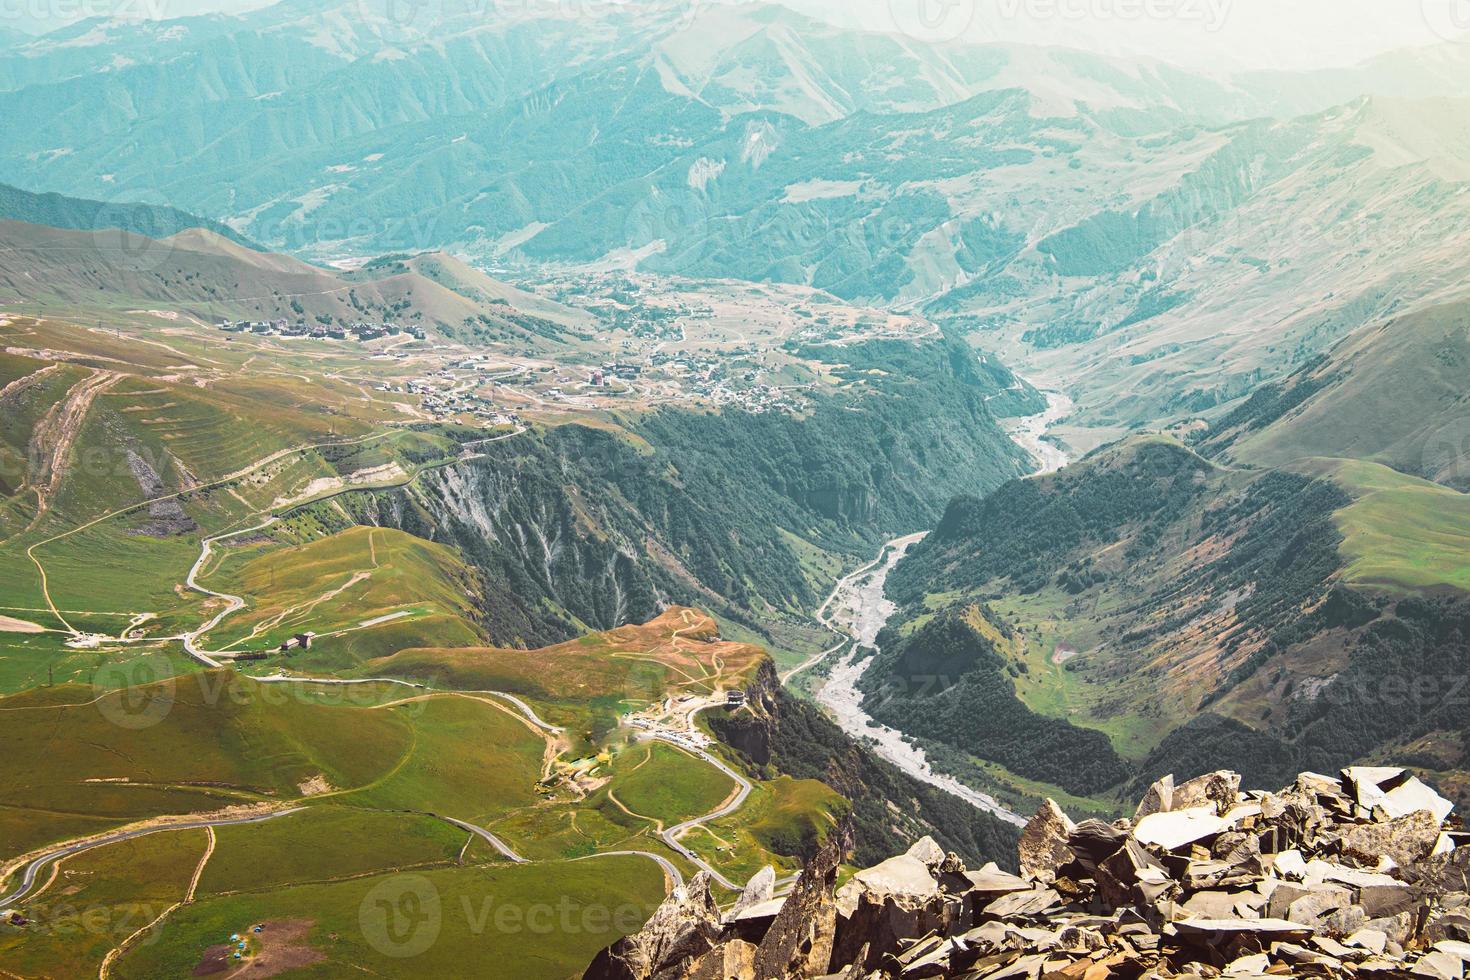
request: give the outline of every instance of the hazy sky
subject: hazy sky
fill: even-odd
[[[1080,47],[1111,54],[1148,54],[1194,67],[1317,67],[1351,64],[1387,50],[1453,40],[1470,44],[1470,0],[783,0],[787,5],[837,23],[885,31],[899,31],[929,40],[995,40]],[[267,6],[270,0],[0,0],[0,9],[12,25],[33,31],[109,10],[154,11],[173,16]],[[499,4],[537,2],[573,5],[620,0],[479,0],[491,17]],[[372,0],[410,4],[436,4],[447,0]],[[719,0],[676,0],[696,5]]]
[[[1470,42],[1470,0],[875,0],[784,0],[787,4],[834,20],[890,31],[895,23],[911,34],[1082,47],[1110,54],[1148,54],[1185,64],[1218,67],[1320,67],[1352,64],[1388,50],[1453,40]]]

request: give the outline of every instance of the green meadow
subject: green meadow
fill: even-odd
[[[726,775],[695,756],[662,742],[637,742],[621,752],[615,761],[613,777],[605,789],[628,811],[665,825],[713,811],[735,791],[736,786]]]
[[[1356,500],[1334,516],[1344,538],[1341,551],[1348,564],[1344,574],[1352,582],[1398,593],[1440,588],[1470,591],[1470,496],[1443,486],[1398,473],[1378,464],[1356,461],[1334,461],[1315,464],[1333,475]]]
[[[200,881],[200,897],[241,892],[262,892],[314,882],[324,882],[371,873],[454,865],[468,841],[468,833],[441,820],[419,814],[382,812],[335,805],[318,805],[270,821],[217,828],[217,847]]]
[[[455,977],[497,980],[561,980],[580,972],[600,948],[637,929],[664,897],[663,873],[653,862],[638,857],[611,857],[575,862],[434,869],[295,886],[264,893],[205,899],[174,912],[157,942],[140,945],[121,959],[114,974],[122,980],[191,975],[210,946],[228,942],[232,934],[245,934],[253,951],[271,951],[272,934],[299,929],[303,937],[291,944],[292,977],[325,978],[362,974],[388,978]],[[254,923],[267,927],[260,936],[249,932]]]
[[[27,900],[25,912],[32,924],[21,930],[0,924],[0,970],[13,976],[70,978],[96,975],[106,955],[183,899],[208,842],[204,830],[195,830],[153,834],[80,853],[61,862],[54,881]]]

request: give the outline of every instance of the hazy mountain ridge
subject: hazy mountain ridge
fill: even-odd
[[[1206,451],[1257,465],[1277,465],[1304,457],[1346,457],[1378,461],[1401,472],[1464,490],[1470,487],[1466,437],[1470,435],[1470,409],[1462,379],[1470,357],[1470,314],[1464,302],[1430,309],[1360,330],[1293,375],[1263,388],[1214,427],[1204,444]]]
[[[1072,378],[1087,422],[1107,426],[1217,409],[1316,354],[1362,323],[1449,298],[1460,286],[1470,235],[1470,200],[1458,192],[1470,169],[1458,78],[1468,55],[1453,47],[1385,56],[1353,70],[1216,77],[1059,49],[921,44],[894,36],[839,30],[774,6],[713,6],[690,17],[660,6],[560,18],[534,10],[486,24],[468,4],[447,4],[431,23],[351,14],[340,0],[276,5],[246,16],[127,26],[99,23],[30,43],[0,59],[0,112],[36,121],[0,159],[0,174],[23,184],[119,197],[156,192],[278,247],[324,256],[447,247],[513,264],[610,262],[670,273],[810,284],[851,300],[921,308],[991,334],[983,342],[1034,373]],[[101,130],[78,105],[117,105]],[[166,56],[126,63],[159,43]]]
[[[264,250],[225,225],[174,208],[124,202],[118,203],[71,198],[52,193],[35,194],[0,183],[0,219],[56,228],[97,232],[114,229],[156,239],[164,239],[189,229],[203,229],[253,250]]]
[[[367,320],[433,329],[442,336],[515,338],[525,350],[561,349],[580,342],[589,328],[588,318],[564,310],[467,269],[460,275],[452,258],[427,254],[403,263],[374,264],[352,274],[313,266],[287,256],[257,252],[208,229],[187,227],[189,217],[164,212],[162,218],[141,217],[145,223],[181,221],[185,229],[159,240],[113,227],[114,221],[92,230],[63,229],[0,219],[0,243],[8,258],[0,272],[0,300],[12,307],[73,318],[150,308],[210,325],[222,320],[285,320],[292,324],[349,326]],[[517,304],[551,329],[529,329]],[[84,219],[93,213],[85,207],[79,213]]]

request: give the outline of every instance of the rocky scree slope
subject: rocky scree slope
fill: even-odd
[[[1081,978],[1085,980],[1295,976],[1460,979],[1470,958],[1469,835],[1460,830],[1449,802],[1403,769],[1359,766],[1332,776],[1304,772],[1280,792],[1241,791],[1240,776],[1223,770],[1176,785],[1171,776],[1151,785],[1131,820],[1073,822],[1048,799],[1021,835],[1018,877],[990,864],[974,871],[928,839],[835,887],[843,855],[841,835],[833,835],[785,898],[774,897],[770,869],[755,876],[732,908],[719,909],[703,874],[673,894],[640,932],[606,948],[584,974],[584,980],[693,980],[699,978],[890,980],[926,978]]]

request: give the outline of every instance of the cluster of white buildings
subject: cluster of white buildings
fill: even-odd
[[[426,330],[419,327],[403,327],[395,323],[371,323],[360,321],[348,327],[302,320],[290,321],[284,317],[271,320],[220,321],[217,328],[227,333],[329,340],[345,340],[350,337],[362,343],[391,336],[407,335],[417,340],[427,340]]]

